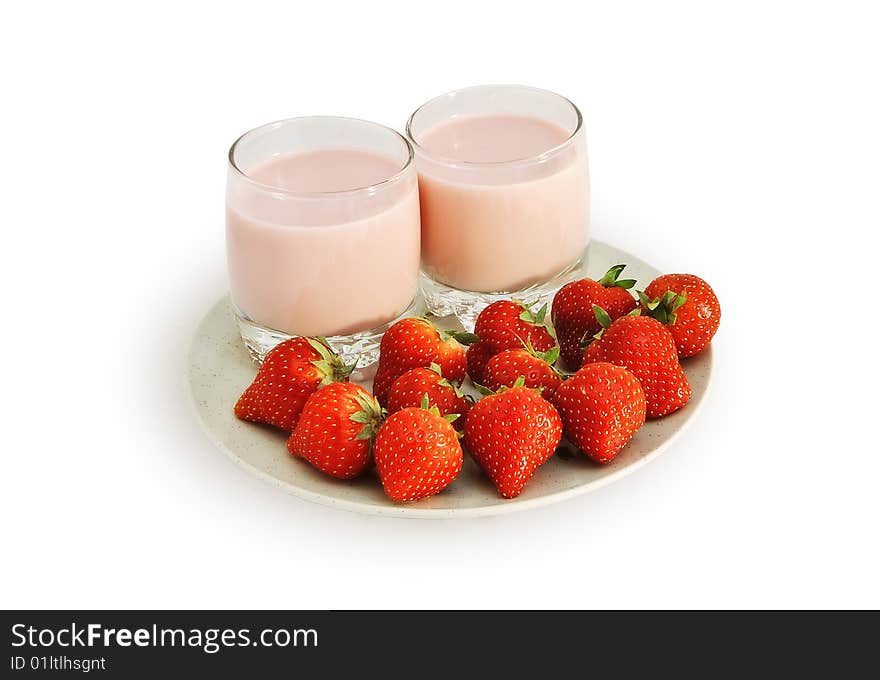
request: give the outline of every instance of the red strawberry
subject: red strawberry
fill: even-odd
[[[485,373],[486,379],[485,386],[493,392],[499,391],[501,387],[512,387],[519,377],[523,377],[525,388],[540,389],[542,397],[552,402],[554,393],[562,382],[562,376],[553,366],[559,355],[559,347],[554,347],[542,354],[529,347],[505,350],[493,356],[487,364]]]
[[[536,391],[525,387],[521,378],[512,387],[481,399],[471,409],[464,420],[465,445],[479,465],[485,470],[503,497],[513,498],[519,495],[537,468],[552,456],[561,439],[562,423],[556,409]]]
[[[292,431],[307,399],[318,387],[336,381],[347,381],[354,365],[346,366],[332,350],[323,338],[295,337],[280,343],[267,354],[252,383],[240,397],[234,408],[235,415],[239,418],[250,421],[268,423],[288,432]]]
[[[288,450],[293,454],[305,459],[318,469],[334,477],[348,480],[361,474],[369,467],[372,441],[382,421],[382,410],[377,401],[362,387],[354,383],[331,383],[315,391],[306,402],[294,431],[287,443]]]
[[[612,322],[600,307],[594,310],[605,328],[600,337],[589,345],[584,355],[584,365],[597,362],[607,362],[626,368],[639,380],[646,399],[646,415],[651,419],[669,414],[685,405],[689,399],[691,391],[685,375],[679,364],[674,340],[666,328],[657,320],[649,317],[627,315]]]
[[[583,356],[583,352],[589,338],[599,331],[601,327],[593,312],[592,305],[597,305],[605,309],[612,319],[619,318],[637,308],[638,304],[628,290],[637,283],[632,279],[618,280],[625,265],[619,264],[613,267],[598,281],[586,278],[568,283],[557,292],[553,299],[551,316],[560,346],[563,362],[570,367],[579,367]]]
[[[430,405],[437,407],[441,416],[456,414],[460,417],[455,423],[463,423],[463,418],[473,403],[472,399],[461,391],[460,386],[443,377],[439,364],[433,364],[428,368],[415,368],[401,375],[393,384],[388,394],[388,413],[394,413],[408,407],[419,407],[426,395]]]
[[[717,297],[708,283],[699,277],[687,274],[667,274],[659,277],[650,283],[640,297],[644,313],[653,317],[667,326],[675,341],[679,357],[690,357],[703,351],[709,344],[719,326],[721,315],[720,305]]]
[[[485,374],[486,366],[493,354],[486,343],[478,342],[469,346],[466,353],[467,367],[467,373],[473,382],[479,384],[485,384]]]
[[[374,452],[377,469],[386,493],[394,502],[404,502],[436,495],[454,480],[462,468],[463,456],[456,432],[447,420],[440,416],[436,408],[421,408],[409,407],[390,415],[381,426],[375,441]]]
[[[404,373],[414,368],[427,367],[434,363],[438,363],[446,379],[459,382],[465,377],[466,365],[465,345],[477,340],[473,334],[438,329],[428,319],[412,317],[401,320],[390,327],[381,340],[379,362],[373,385],[373,392],[381,404],[387,403],[388,393],[394,381]]]
[[[527,341],[540,352],[544,352],[556,345],[556,341],[546,320],[547,305],[543,305],[537,312],[533,312],[530,305],[512,300],[501,300],[488,305],[477,318],[475,326],[475,334],[493,355],[507,349],[520,349]]]
[[[609,363],[599,362],[587,364],[557,389],[554,401],[562,420],[566,436],[590,458],[600,463],[607,463],[611,461],[644,423],[646,416],[646,399],[638,379],[626,369]]]

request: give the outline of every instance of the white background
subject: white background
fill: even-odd
[[[17,3],[2,18],[2,182],[2,374],[0,606],[7,607],[248,607],[271,608],[468,607],[878,607],[878,486],[876,286],[878,211],[878,22],[868,3],[694,3],[414,2],[205,4]],[[302,502],[244,473],[210,445],[190,413],[183,379],[188,343],[200,317],[226,290],[222,207],[227,147],[239,133],[263,122],[293,115],[331,113],[363,117],[401,128],[411,110],[436,93],[487,81],[531,84],[566,94],[584,110],[592,164],[594,236],[631,251],[664,270],[694,272],[708,279],[721,298],[724,317],[715,342],[717,375],[703,412],[674,448],[636,474],[588,496],[541,510],[480,521],[423,522],[363,517]]]

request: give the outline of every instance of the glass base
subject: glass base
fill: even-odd
[[[586,263],[589,250],[589,245],[580,258],[550,280],[538,283],[517,291],[484,292],[461,290],[435,280],[423,271],[420,277],[420,288],[427,309],[434,314],[442,317],[454,315],[468,332],[473,332],[477,316],[488,305],[499,300],[517,299],[527,303],[550,304],[555,293],[564,285],[582,276],[582,266]]]
[[[327,336],[327,340],[336,353],[343,357],[346,363],[356,362],[357,369],[362,371],[376,362],[379,356],[379,349],[382,336],[388,328],[402,318],[424,314],[424,304],[421,296],[417,295],[406,309],[398,316],[386,323],[375,328],[347,335]],[[294,336],[257,324],[251,320],[232,302],[232,306],[244,345],[255,362],[261,363],[268,352],[278,344]]]

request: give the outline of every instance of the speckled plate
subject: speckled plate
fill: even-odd
[[[295,495],[314,502],[362,513],[417,518],[457,518],[492,515],[523,510],[561,501],[598,488],[633,472],[668,448],[695,416],[706,394],[712,371],[712,348],[682,363],[693,391],[691,400],[685,408],[664,418],[647,422],[613,462],[601,467],[580,454],[567,460],[555,455],[537,471],[520,496],[510,500],[503,499],[467,453],[464,466],[455,482],[435,497],[403,505],[395,505],[384,494],[375,471],[355,480],[341,481],[324,475],[306,463],[287,454],[285,434],[271,428],[237,420],[232,413],[237,399],[254,377],[256,368],[240,340],[229,302],[224,297],[207,314],[199,326],[190,351],[189,380],[195,413],[211,440],[234,461],[250,472]],[[627,263],[626,278],[638,278],[641,287],[661,273],[633,255],[593,240],[583,266],[583,275],[598,278],[615,263]]]

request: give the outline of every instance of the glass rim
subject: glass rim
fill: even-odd
[[[407,139],[413,149],[419,151],[424,157],[449,167],[472,168],[499,168],[531,164],[543,163],[557,156],[571,146],[583,129],[583,117],[581,111],[570,99],[553,91],[525,85],[507,84],[488,84],[455,89],[436,96],[423,103],[408,118],[405,129]],[[539,154],[527,157],[505,161],[476,162],[449,158],[429,153],[415,138],[412,132],[412,125],[415,117],[427,107],[442,99],[462,92],[492,89],[503,89],[520,90],[549,95],[565,102],[571,107],[576,116],[576,123],[575,128],[567,138],[559,144]]]
[[[413,165],[414,149],[406,137],[394,129],[376,122],[353,117],[325,115],[311,115],[287,118],[269,122],[246,131],[237,138],[230,147],[228,153],[228,164],[238,177],[268,193],[299,198],[323,198],[344,197],[364,193],[372,195],[397,182]],[[284,125],[308,120],[323,120],[362,123],[379,128],[392,134],[404,143],[407,153],[407,158],[403,165],[393,174],[381,181],[360,187],[335,191],[296,191],[255,180],[239,167],[235,160],[235,152],[241,142],[255,133],[272,128],[279,128]]]

